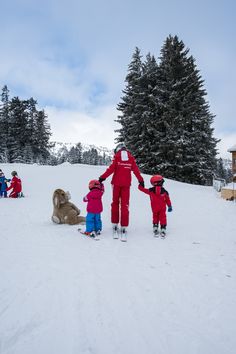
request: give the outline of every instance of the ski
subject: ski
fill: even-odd
[[[96,241],[101,239],[99,238],[95,233],[87,234],[84,232],[80,231],[80,233],[88,238],[95,240]]]

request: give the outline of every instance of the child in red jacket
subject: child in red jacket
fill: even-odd
[[[16,171],[12,171],[11,174],[14,177],[11,179],[11,183],[10,185],[7,189],[7,191],[12,190],[9,196],[11,198],[17,198],[21,196],[22,188],[21,180],[18,176]]]
[[[87,202],[87,207],[86,226],[86,230],[84,233],[85,235],[93,237],[100,235],[102,229],[101,212],[103,211],[102,198],[104,191],[104,187],[102,183],[101,183],[97,180],[91,180],[89,183],[89,189],[90,191],[83,199],[84,202]]]
[[[166,212],[166,204],[168,207],[168,212],[172,211],[171,201],[169,197],[169,193],[165,190],[163,186],[164,180],[161,175],[155,175],[151,177],[150,181],[153,187],[148,189],[144,188],[140,183],[138,189],[150,196],[151,205],[153,216],[153,230],[154,236],[158,237],[159,233],[158,226],[159,228],[159,222],[161,227],[160,231],[160,235],[164,238],[166,234],[166,227],[167,223]]]

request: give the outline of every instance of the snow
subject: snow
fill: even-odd
[[[88,181],[97,177],[105,170],[104,166],[69,165],[45,166],[14,164],[1,164],[1,168],[9,178],[11,170],[17,170],[22,180],[26,198],[17,199],[1,199],[0,274],[0,354],[7,354],[143,354],[234,354],[236,346],[235,326],[236,310],[236,203],[224,201],[212,187],[195,186],[166,179],[165,188],[169,191],[173,206],[173,212],[168,214],[168,232],[165,240],[153,237],[149,197],[137,190],[137,181],[133,178],[130,206],[130,224],[127,244],[111,238],[110,209],[111,193],[110,178],[105,182],[104,209],[102,217],[104,227],[100,242],[96,242],[81,235],[77,230],[78,226],[56,225],[51,222],[52,206],[52,194],[55,188],[69,189],[74,203],[81,209],[81,214],[85,216],[86,204],[81,200],[88,191]],[[148,187],[150,176],[144,176]]]
[[[236,144],[227,150],[228,152],[232,152],[236,151]]]
[[[236,186],[234,182],[233,182],[231,183],[230,183],[223,187],[222,189],[230,189],[231,190],[236,189]]]

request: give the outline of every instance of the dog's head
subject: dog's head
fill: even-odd
[[[71,197],[69,192],[65,192],[64,190],[60,189],[56,189],[53,194],[53,204],[55,208],[60,208],[61,205],[67,203]]]

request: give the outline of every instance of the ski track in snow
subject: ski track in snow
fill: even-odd
[[[235,333],[236,297],[236,232],[235,203],[223,201],[212,188],[185,184],[167,180],[164,187],[169,191],[173,206],[173,212],[168,214],[168,232],[165,240],[152,237],[152,223],[149,198],[137,190],[137,183],[133,177],[130,206],[130,224],[127,244],[111,238],[110,211],[111,194],[110,179],[105,182],[104,209],[102,216],[104,228],[99,242],[83,237],[77,230],[79,226],[55,225],[51,221],[53,190],[59,187],[71,192],[73,202],[86,214],[86,205],[81,199],[87,192],[88,181],[100,175],[105,167],[66,164],[54,167],[49,166],[7,165],[1,167],[7,176],[15,168],[23,181],[26,198],[16,200],[1,199],[0,271],[1,275],[0,292],[0,354],[108,354],[127,354],[131,353],[150,354],[234,354],[236,345]],[[145,176],[146,185],[149,186],[149,176]]]

